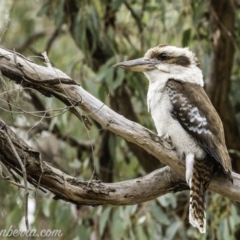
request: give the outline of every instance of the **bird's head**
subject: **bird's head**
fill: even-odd
[[[162,79],[172,78],[174,79],[178,79],[182,81],[194,83],[203,86],[203,80],[202,73],[199,62],[194,53],[187,48],[181,48],[173,46],[165,45],[159,45],[148,50],[145,54],[143,58],[135,59],[118,63],[113,67],[119,67],[133,71],[144,72],[150,82],[158,81]]]

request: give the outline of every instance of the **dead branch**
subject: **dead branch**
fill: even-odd
[[[90,116],[105,128],[133,143],[138,145],[164,163],[169,166],[155,171],[144,177],[128,181],[116,183],[108,184],[97,181],[81,181],[65,174],[59,170],[43,162],[43,171],[41,177],[41,187],[45,187],[55,194],[57,198],[80,204],[110,204],[119,205],[134,204],[150,200],[167,193],[171,191],[176,191],[186,189],[185,180],[185,172],[184,161],[178,159],[176,153],[169,144],[147,129],[140,125],[127,119],[113,111],[78,85],[64,73],[57,69],[52,67],[45,67],[37,65],[27,60],[21,56],[5,49],[0,48],[0,69],[3,75],[9,77],[17,83],[34,89],[48,96],[54,96],[59,99],[72,109],[74,109],[73,113],[86,123]],[[13,133],[13,137],[18,140],[11,139],[15,146],[21,159],[26,159],[26,168],[28,176],[28,181],[36,184],[41,173],[39,158],[39,154],[33,151],[21,140]],[[233,173],[234,184],[233,185],[223,176],[215,176],[211,182],[209,189],[236,201],[240,201],[240,175]],[[0,144],[1,151],[3,155],[2,161],[21,175],[21,170],[10,148],[6,143],[6,139],[1,135],[2,144]],[[87,115],[80,115],[76,108],[82,108]],[[51,80],[56,81],[51,85]],[[63,84],[62,79],[65,80]],[[57,84],[56,79],[59,81]]]
[[[50,190],[55,195],[54,199],[62,199],[76,204],[95,205],[105,204],[122,205],[126,205],[139,203],[153,199],[172,191],[187,189],[187,185],[181,182],[168,166],[166,167],[155,171],[143,177],[118,183],[103,183],[99,180],[83,181],[70,176],[55,168],[40,159],[40,154],[32,149],[6,125],[4,122],[0,121],[0,127],[2,130],[0,131],[1,153],[1,162],[12,169],[19,174],[22,175],[21,165],[12,149],[13,145],[16,150],[20,159],[25,160],[28,181],[37,187],[39,178],[41,177],[40,186]],[[11,140],[11,145],[6,139],[6,132]]]

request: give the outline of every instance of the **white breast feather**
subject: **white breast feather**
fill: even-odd
[[[187,132],[186,132],[178,121],[172,117],[171,112],[171,103],[167,91],[165,91],[165,87],[167,82],[169,78],[169,74],[163,73],[159,74],[160,72],[159,70],[155,70],[150,72],[145,72],[145,74],[149,80],[149,87],[147,97],[148,110],[150,111],[156,127],[157,129],[158,135],[164,138],[166,137],[170,137],[173,144],[179,156],[181,157],[190,153],[194,154],[197,158],[201,158],[205,155],[202,149]],[[191,117],[194,118],[201,118],[201,116],[196,115],[194,111]],[[204,121],[201,122],[204,124]]]

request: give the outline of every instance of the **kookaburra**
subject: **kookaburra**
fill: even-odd
[[[201,233],[205,233],[206,229],[205,194],[216,166],[220,165],[225,174],[232,180],[231,173],[232,169],[231,162],[226,146],[225,142],[223,126],[219,116],[210,101],[203,88],[204,84],[203,77],[199,62],[194,53],[187,48],[182,48],[166,45],[159,45],[148,50],[143,58],[122,62],[115,65],[116,66],[134,71],[143,72],[149,81],[149,87],[147,95],[147,101],[148,109],[151,113],[153,119],[159,136],[165,139],[170,139],[179,157],[185,159],[186,171],[186,181],[190,188],[189,221],[193,226],[198,228]]]

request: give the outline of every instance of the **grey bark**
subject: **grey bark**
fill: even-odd
[[[0,125],[2,131],[6,131],[18,153],[21,159],[27,161],[26,168],[28,180],[36,185],[41,177],[40,186],[46,188],[55,194],[57,199],[62,199],[79,204],[88,204],[92,205],[101,204],[110,204],[119,205],[134,204],[150,200],[167,193],[168,192],[182,190],[187,188],[185,182],[185,170],[184,161],[177,158],[176,153],[169,144],[147,129],[140,125],[127,119],[113,111],[78,85],[64,73],[57,69],[50,66],[44,67],[33,63],[22,56],[2,48],[0,48],[0,69],[3,75],[26,87],[30,87],[39,91],[47,96],[54,96],[66,104],[73,113],[89,127],[89,122],[86,116],[79,114],[75,108],[79,107],[82,109],[103,127],[144,149],[168,166],[153,172],[141,178],[117,183],[108,184],[96,181],[81,181],[65,174],[59,170],[42,161],[38,153],[34,151],[28,146],[2,122]],[[235,201],[240,201],[240,175],[233,173],[233,177],[234,181],[233,185],[223,176],[214,176],[208,188]],[[21,169],[11,148],[4,139],[5,134],[0,134],[1,143],[0,148],[4,164],[15,170],[21,176]]]

